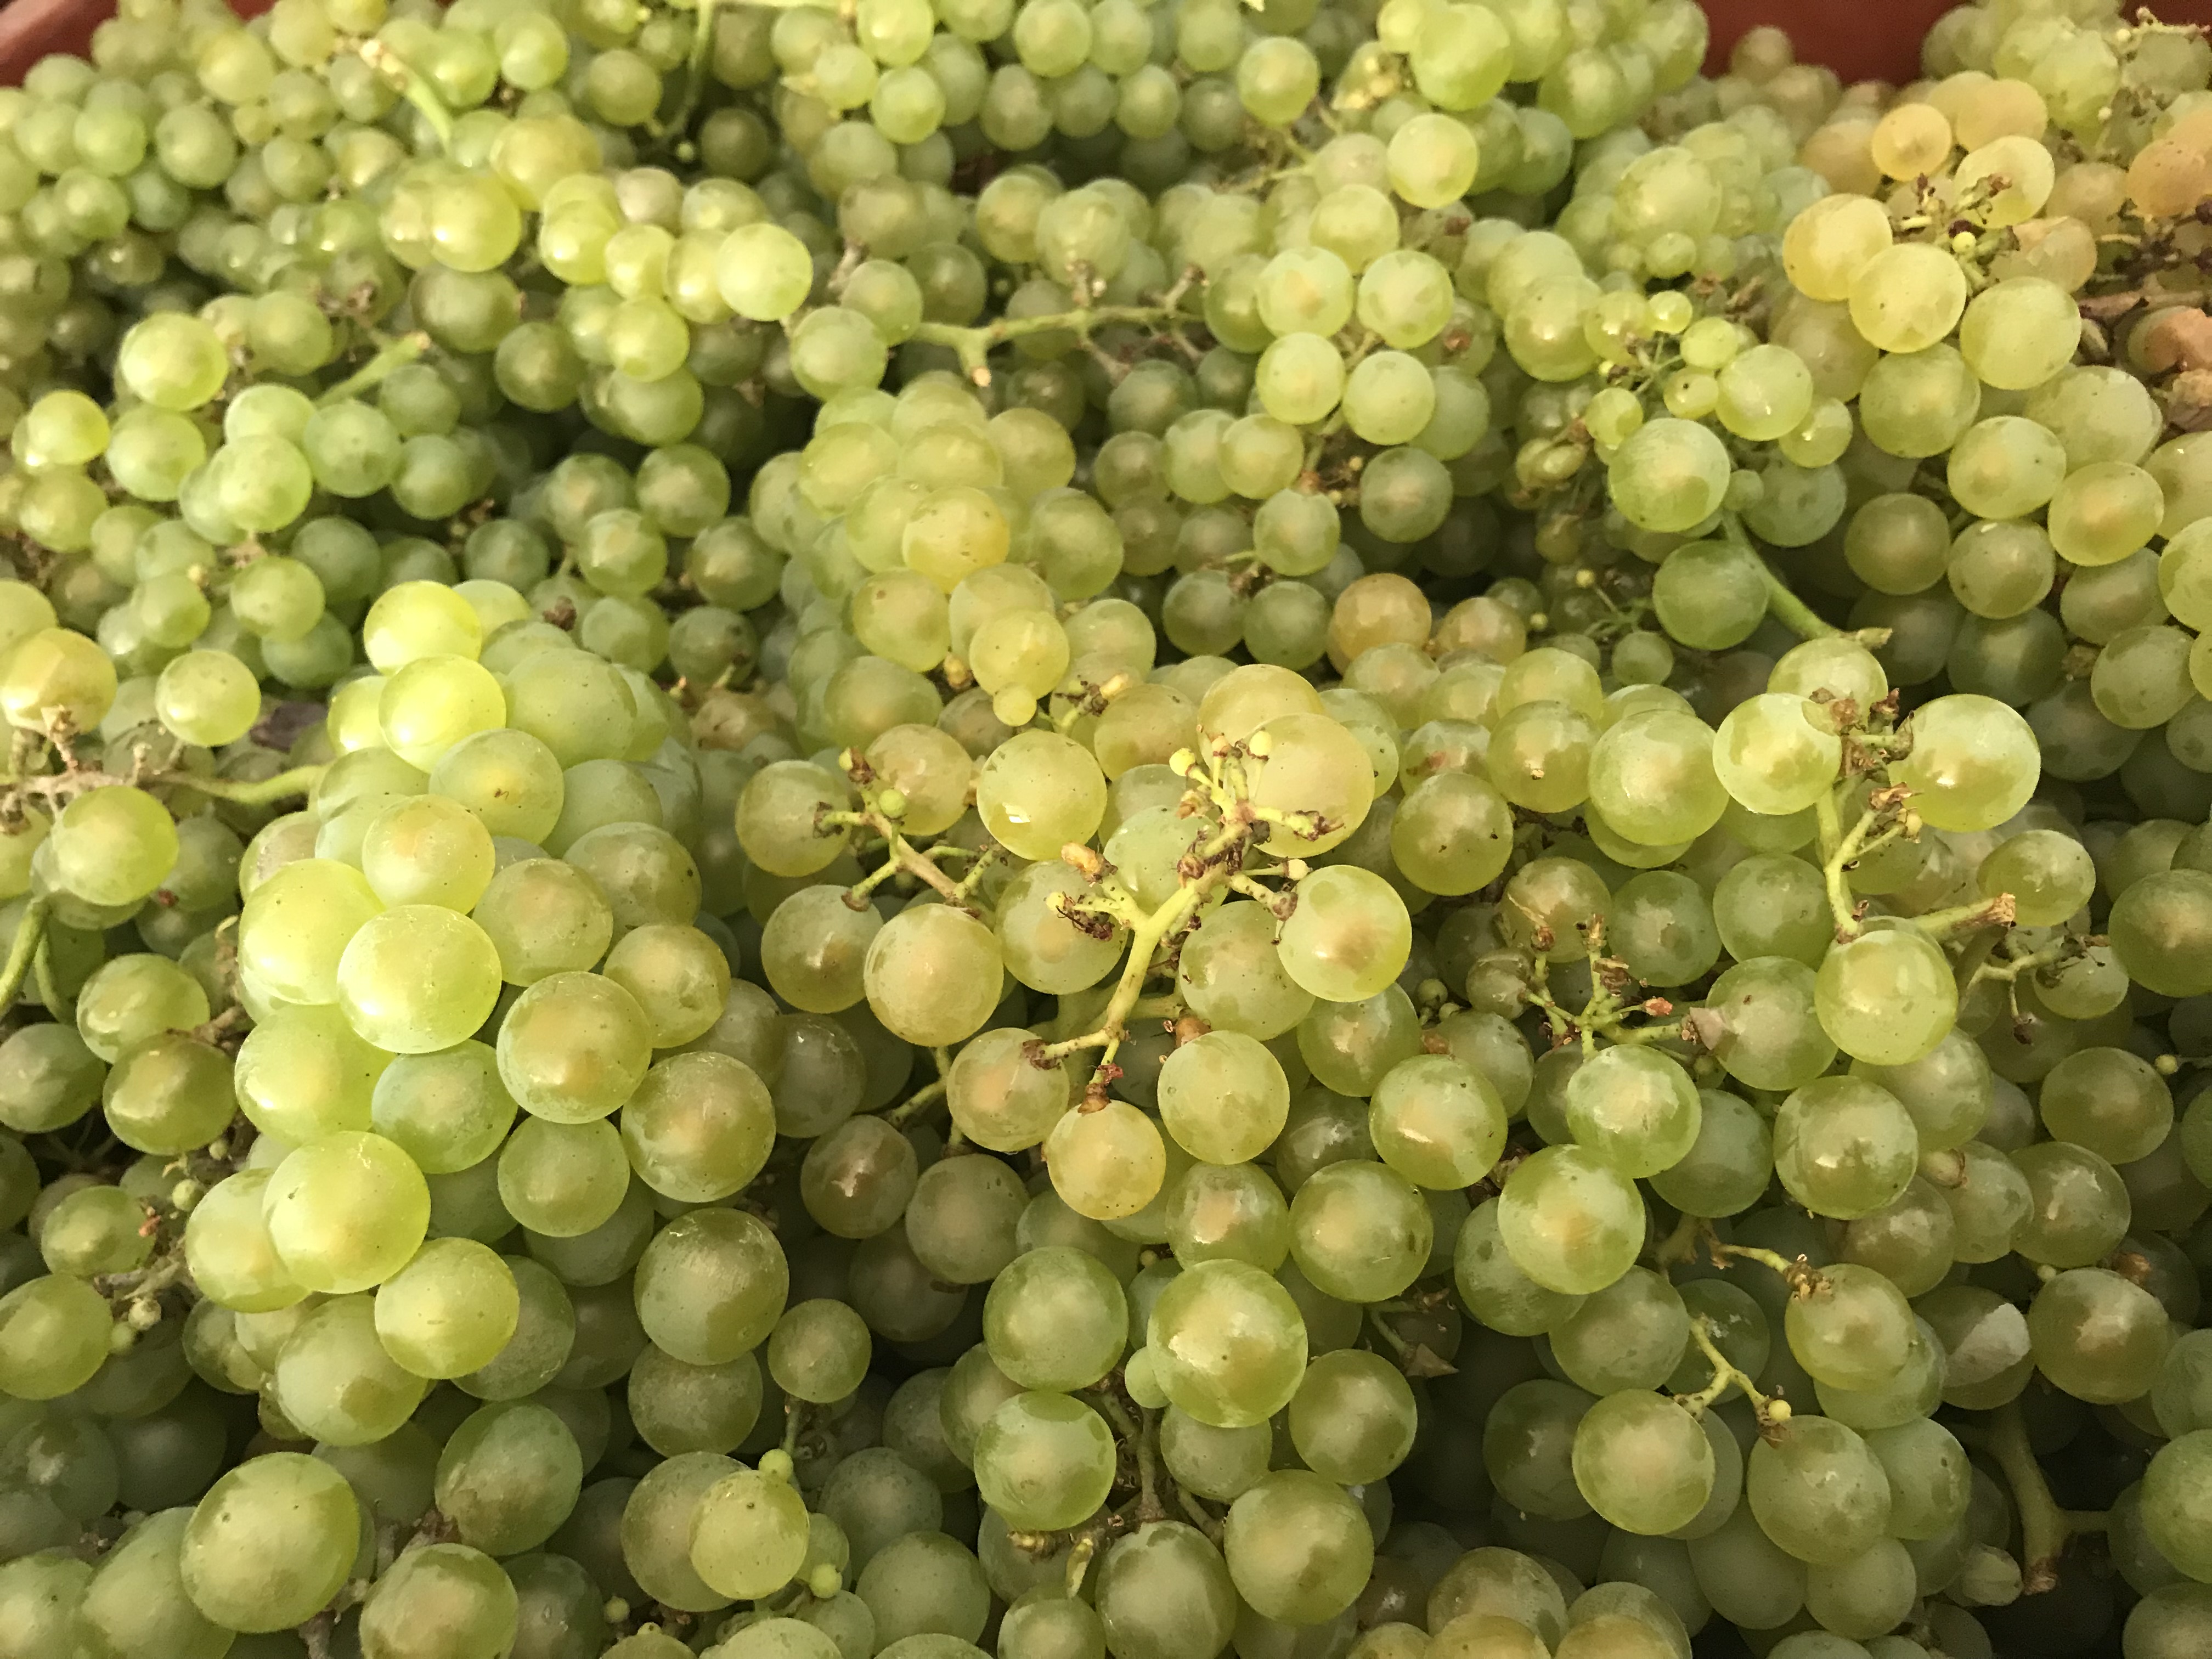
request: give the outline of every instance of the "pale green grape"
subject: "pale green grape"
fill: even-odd
[[[352,1570],[360,1540],[359,1513],[352,1490],[343,1475],[326,1463],[301,1454],[277,1452],[251,1458],[224,1474],[198,1503],[185,1531],[178,1565],[185,1590],[202,1615],[230,1630],[253,1632],[285,1629],[313,1616],[336,1593]]]
[[[1666,1397],[1641,1389],[1625,1389],[1599,1400],[1574,1428],[1572,1464],[1576,1486],[1601,1516],[1626,1531],[1649,1536],[1671,1533],[1696,1518],[1711,1494],[1715,1474],[1713,1449],[1698,1420]]]
[[[306,1289],[337,1295],[372,1288],[400,1270],[422,1242],[428,1219],[428,1193],[422,1172],[397,1145],[371,1133],[342,1130],[289,1152],[270,1177],[264,1200],[268,1234],[286,1270]]]
[[[91,1380],[108,1355],[112,1319],[105,1299],[82,1279],[61,1274],[32,1278],[0,1297],[0,1389],[20,1400],[46,1400],[68,1394]]]
[[[1279,1135],[1288,1114],[1289,1087],[1279,1063],[1256,1039],[1232,1031],[1212,1031],[1176,1048],[1161,1069],[1158,1087],[1162,1125],[1191,1156],[1218,1165],[1240,1164],[1260,1154]]]
[[[318,858],[294,860],[260,882],[249,892],[238,929],[240,970],[271,994],[293,1002],[325,1004],[337,1001],[337,971],[345,947],[360,927],[381,910],[382,905],[358,869],[336,860]]]
[[[1515,1168],[1499,1197],[1497,1225],[1503,1245],[1522,1273],[1548,1291],[1582,1296],[1611,1285],[1631,1266],[1642,1246],[1644,1226],[1643,1206],[1632,1181],[1589,1152],[1575,1146],[1547,1146]]]
[[[1176,1277],[1152,1310],[1146,1343],[1157,1379],[1174,1406],[1204,1425],[1229,1430],[1263,1423],[1295,1395],[1305,1367],[1305,1332],[1295,1304],[1276,1279],[1250,1264],[1226,1260],[1195,1263]]]
[[[1698,1138],[1702,1114],[1698,1092],[1681,1066],[1665,1055],[1644,1047],[1616,1046],[1604,1049],[1575,1073],[1565,1090],[1565,1118],[1577,1144],[1597,1158],[1629,1176],[1654,1176],[1671,1168],[1689,1152]]]
[[[718,1208],[690,1212],[657,1232],[638,1264],[635,1280],[637,1314],[649,1337],[672,1357],[695,1365],[725,1365],[765,1339],[782,1310],[789,1285],[789,1269],[773,1232],[750,1215]]]
[[[576,1237],[607,1222],[619,1208],[629,1187],[630,1173],[618,1133],[604,1120],[569,1124],[527,1116],[509,1138],[498,1156],[498,1191],[504,1208],[532,1232],[555,1238]]]
[[[1489,1172],[1503,1149],[1507,1128],[1505,1108],[1492,1082],[1474,1066],[1448,1054],[1417,1056],[1391,1067],[1374,1091],[1367,1126],[1376,1152],[1384,1164],[1419,1188],[1438,1190],[1469,1187]]]
[[[1777,816],[1801,811],[1826,796],[1835,784],[1841,750],[1840,740],[1809,699],[1789,692],[1774,690],[1747,698],[1725,716],[1712,741],[1712,767],[1730,797],[1752,811]]]
[[[1104,1420],[1088,1406],[1063,1394],[1028,1391],[1002,1404],[984,1426],[976,1443],[974,1462],[980,1494],[1014,1528],[1049,1530],[1077,1525],[1103,1503],[1113,1484],[1116,1443]]]
[[[1314,996],[1338,1002],[1355,1002],[1376,994],[1395,979],[1408,948],[1412,927],[1403,902],[1382,878],[1355,866],[1340,865],[1314,872],[1298,884],[1297,907],[1282,927],[1277,946],[1286,975]]]
[[[999,1001],[1002,972],[1000,943],[988,927],[967,912],[943,904],[925,904],[908,908],[890,921],[871,940],[863,964],[863,981],[870,1009],[893,1035],[922,1046],[940,1047],[960,1042],[979,1030]]]
[[[187,1222],[184,1241],[186,1261],[203,1294],[220,1306],[240,1312],[271,1312],[300,1302],[307,1293],[279,1259],[263,1212],[270,1170],[249,1168],[217,1182],[194,1208]]]
[[[628,990],[607,975],[566,971],[536,981],[510,1007],[500,1028],[496,1047],[501,1079],[523,1110],[553,1122],[574,1124],[604,1119],[632,1095],[647,1072],[652,1048],[653,1024]]]
[[[1792,1197],[1814,1212],[1846,1218],[1868,1214],[1889,1204],[1905,1188],[1917,1164],[1918,1138],[1911,1117],[1890,1091],[1863,1078],[1827,1077],[1797,1089],[1784,1102],[1774,1124],[1775,1170]]]
[[[374,1324],[372,1297],[356,1295],[329,1298],[307,1312],[277,1351],[270,1386],[282,1401],[287,1418],[314,1438],[333,1445],[365,1445],[381,1440],[398,1430],[422,1400],[428,1384],[424,1378],[397,1364],[382,1345]]]
[[[471,1239],[442,1238],[428,1241],[409,1263],[379,1287],[374,1303],[376,1336],[396,1362],[418,1376],[436,1378],[459,1376],[488,1364],[514,1335],[520,1316],[520,1297],[512,1272],[490,1249]]]
[[[1306,1279],[1324,1293],[1349,1303],[1383,1301],[1404,1290],[1425,1267],[1433,1240],[1434,1220],[1420,1193],[1403,1176],[1382,1164],[1348,1158],[1319,1170],[1298,1188],[1291,1204],[1291,1254]]]
[[[708,1052],[672,1055],[654,1064],[623,1104],[620,1129],[624,1149],[639,1177],[656,1192],[685,1202],[713,1202],[743,1188],[765,1165],[775,1134],[775,1109],[769,1090],[750,1066],[726,1054]]]
[[[1844,1052],[1873,1066],[1904,1066],[1929,1054],[1953,1026],[1957,1012],[1956,988],[1951,965],[1940,948],[1917,929],[1876,929],[1832,946],[1820,963],[1815,986],[1815,1006],[1823,1029]]]
[[[422,1054],[446,1048],[471,1036],[490,1014],[501,987],[500,957],[489,936],[475,921],[439,903],[401,904],[368,920],[347,943],[336,975],[339,1006],[356,1033],[381,1049],[396,1054]]]
[[[1858,1434],[1832,1419],[1802,1413],[1790,1419],[1771,1440],[1764,1438],[1752,1449],[1747,1468],[1747,1492],[1750,1510],[1766,1535],[1788,1553],[1803,1561],[1834,1565],[1860,1554],[1884,1534],[1891,1507],[1889,1484],[1881,1463]]]
[[[1096,760],[1080,745],[1052,732],[1023,732],[994,750],[978,772],[975,785],[977,810],[994,836],[1018,856],[1040,860],[1057,859],[1063,845],[1087,843],[1097,828],[1105,808],[1105,783]]]

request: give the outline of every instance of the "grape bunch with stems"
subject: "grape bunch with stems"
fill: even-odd
[[[249,23],[209,0],[127,0],[90,44],[0,91],[0,1659],[2203,1659],[2212,1639],[2212,41],[2108,0],[1988,0],[1944,15],[1909,86],[1845,85],[1760,28],[1711,76],[1692,0],[283,0]]]

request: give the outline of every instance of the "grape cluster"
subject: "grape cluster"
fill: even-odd
[[[2097,0],[1988,0],[1944,16],[1911,87],[1845,86],[1758,29],[1712,79],[1692,0],[863,0],[836,7],[712,0],[285,0],[248,25],[210,0],[128,0],[92,42],[0,94],[0,1659],[2203,1659],[2212,1614],[2212,43]]]

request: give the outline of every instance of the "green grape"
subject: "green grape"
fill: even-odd
[[[1689,532],[1717,511],[1729,473],[1725,453],[1717,438],[1692,422],[1663,418],[1645,422],[1615,451],[1607,472],[1613,504],[1634,524],[1645,530],[1674,532]]]
[[[199,1501],[185,1527],[178,1562],[185,1591],[201,1614],[222,1627],[251,1633],[283,1629],[310,1618],[337,1592],[352,1570],[359,1543],[361,1519],[353,1492],[343,1476],[326,1464],[301,1454],[276,1452],[250,1458],[225,1474]]]
[[[2192,1576],[2202,1574],[2208,1566],[2204,1473],[2208,1457],[2212,1457],[2212,1431],[2195,1431],[2169,1443],[2154,1455],[2142,1480],[2141,1521],[2149,1541],[2166,1559]]]
[[[1827,794],[1836,780],[1841,741],[1826,725],[1816,706],[1808,699],[1786,692],[1769,692],[1753,696],[1738,704],[1723,720],[1712,744],[1712,766],[1729,797],[1752,811],[1778,816],[1801,811]]]
[[[650,1060],[653,1024],[631,994],[609,975],[570,971],[554,974],[533,981],[509,1009],[499,1030],[496,1049],[501,1079],[521,1109],[552,1123],[579,1124],[604,1119],[631,1096],[645,1076]]]
[[[425,1380],[395,1364],[378,1338],[370,1298],[360,1295],[330,1298],[306,1313],[276,1352],[270,1384],[283,1398],[287,1418],[315,1438],[334,1445],[368,1445],[395,1431],[418,1405],[428,1386]]]
[[[1112,1485],[1115,1468],[1115,1441],[1103,1419],[1087,1406],[1062,1394],[1031,1392],[1018,1395],[1000,1406],[984,1426],[975,1445],[975,1465],[981,1495],[1012,1526],[1043,1531],[1078,1524],[1103,1502]]]
[[[702,1053],[672,1055],[653,1066],[624,1104],[620,1129],[630,1165],[653,1191],[688,1202],[713,1202],[742,1188],[764,1167],[773,1139],[775,1117],[770,1093],[750,1067],[725,1054]]]
[[[1191,1156],[1218,1164],[1237,1164],[1258,1155],[1279,1135],[1288,1113],[1289,1089],[1279,1063],[1255,1038],[1225,1030],[1206,1033],[1172,1052],[1160,1072],[1158,1090],[1163,1126]]]
[[[1057,1122],[1069,1104],[1066,1080],[1058,1067],[1042,1068],[1031,1064],[1024,1052],[1030,1034],[1016,1029],[988,1031],[961,1049],[947,1078],[947,1100],[955,1122],[967,1138],[994,1151],[1012,1152],[1038,1144]]]
[[[127,1272],[141,1266],[150,1249],[150,1240],[139,1232],[149,1214],[144,1206],[118,1187],[90,1186],[73,1190],[46,1211],[39,1224],[39,1249],[50,1271],[90,1279],[105,1273]]]
[[[77,1000],[76,1029],[83,1047],[101,1060],[114,1062],[127,1048],[163,1031],[189,1030],[206,1021],[209,1012],[205,991],[191,975],[161,957],[148,955],[111,957],[85,984]]]
[[[1411,927],[1403,902],[1382,878],[1354,866],[1336,866],[1315,872],[1298,885],[1299,904],[1282,929],[1277,947],[1287,975],[1315,996],[1341,1002],[1359,1001],[1377,993],[1394,978],[1407,949]]]
[[[1887,1278],[1869,1268],[1843,1261],[1822,1270],[1811,1295],[1792,1298],[1785,1311],[1785,1332],[1793,1354],[1815,1380],[1833,1388],[1869,1391],[1892,1384],[1905,1364],[1914,1332],[1911,1312],[1902,1294]]]
[[[238,928],[240,971],[273,994],[295,1002],[325,1004],[337,1000],[337,969],[346,945],[361,926],[381,910],[382,905],[358,870],[333,860],[313,858],[289,862],[251,890]]]
[[[897,1540],[873,1557],[860,1574],[855,1590],[875,1618],[878,1636],[894,1644],[907,1637],[931,1635],[970,1641],[981,1632],[988,1611],[989,1590],[980,1565],[966,1547],[942,1533],[915,1532]]]
[[[1874,1066],[1905,1066],[1928,1054],[1952,1027],[1956,1015],[1956,989],[1951,967],[1940,948],[1916,929],[1874,930],[1832,946],[1820,963],[1815,987],[1815,1006],[1823,1029],[1844,1053]]]
[[[1834,1057],[1834,1045],[1820,1027],[1814,1012],[1814,975],[1810,967],[1782,956],[1747,958],[1723,973],[1708,991],[1706,1006],[1720,1015],[1722,1031],[1709,1045],[1729,1075],[1754,1089],[1799,1088],[1822,1074]]]
[[[994,1364],[1017,1382],[1026,1388],[1065,1390],[1088,1386],[1113,1364],[1121,1354],[1128,1320],[1121,1288],[1093,1256],[1062,1245],[1024,1252],[994,1280],[983,1307],[984,1334]]]
[[[577,1237],[605,1223],[617,1211],[628,1187],[630,1173],[617,1131],[604,1120],[573,1124],[527,1116],[498,1153],[498,1195],[507,1212],[533,1232],[555,1238]]]
[[[1000,982],[1000,952],[997,939],[985,925],[952,906],[928,905],[906,910],[886,924],[870,943],[863,966],[863,981],[870,1008],[890,1031],[908,1041],[935,1048],[959,1042],[979,1030],[997,1003]]]
[[[1578,1146],[1602,1162],[1630,1176],[1656,1176],[1679,1163],[1698,1139],[1701,1115],[1698,1092],[1681,1067],[1664,1055],[1642,1047],[1617,1046],[1605,1049],[1577,1071],[1566,1086],[1565,1111],[1569,1127]]]
[[[1583,1296],[1613,1283],[1631,1265],[1642,1245],[1644,1224],[1642,1206],[1631,1181],[1585,1150],[1571,1146],[1547,1146],[1514,1169],[1498,1200],[1497,1225],[1501,1243],[1523,1274],[1549,1291]]]
[[[1369,1133],[1382,1162],[1418,1187],[1437,1190],[1470,1186],[1489,1172],[1504,1147],[1507,1113],[1498,1091],[1479,1069],[1449,1054],[1423,1055],[1400,1062],[1387,1073],[1375,1090],[1368,1119]]]
[[[130,330],[118,349],[117,374],[137,398],[161,409],[186,411],[198,408],[218,393],[229,372],[228,356],[214,329],[198,319],[173,313],[149,316]]]
[[[472,916],[494,944],[506,983],[532,987],[551,976],[582,971],[602,961],[612,936],[614,920],[606,896],[588,874],[560,860],[525,858],[496,871],[477,902]]]
[[[101,1103],[112,1133],[136,1151],[173,1155],[210,1144],[221,1133],[235,1103],[231,1066],[220,1050],[183,1032],[163,1032],[144,1039],[121,1054],[104,1081]]]
[[[0,1044],[0,1121],[21,1134],[64,1127],[81,1118],[99,1098],[106,1069],[84,1041],[70,1026],[52,1023],[23,1027]]]
[[[406,1553],[377,1582],[363,1606],[360,1619],[364,1650],[404,1651],[428,1620],[434,1621],[441,1642],[457,1656],[493,1655],[510,1648],[520,1620],[518,1590],[508,1572],[483,1553],[460,1544],[440,1543]]]
[[[1200,1164],[1182,1174],[1167,1189],[1165,1225],[1180,1261],[1226,1259],[1244,1261],[1272,1273],[1288,1256],[1291,1240],[1289,1212],[1279,1189],[1266,1174],[1249,1164],[1217,1165]]]
[[[58,882],[76,896],[98,906],[133,904],[155,890],[176,861],[179,840],[167,811],[149,794],[125,786],[107,786],[77,795],[56,817],[46,844]]]
[[[1304,1366],[1304,1330],[1295,1303],[1275,1279],[1248,1263],[1223,1260],[1194,1264],[1176,1278],[1152,1308],[1146,1343],[1159,1384],[1173,1405],[1202,1424],[1231,1430],[1264,1422],[1295,1395]]]
[[[499,955],[489,936],[474,921],[441,904],[402,904],[370,918],[354,933],[340,958],[336,978],[340,1007],[358,1035],[389,1053],[421,1054],[443,1049],[470,1036],[490,1016],[501,984]]]
[[[1600,1399],[1581,1418],[1573,1431],[1572,1467],[1576,1486],[1601,1516],[1624,1530],[1646,1535],[1670,1533],[1694,1519],[1711,1497],[1715,1474],[1713,1449],[1697,1419],[1662,1396],[1642,1389],[1625,1389]]]
[[[1919,1153],[1913,1120],[1891,1092],[1861,1077],[1825,1078],[1796,1090],[1785,1100],[1774,1122],[1775,1170],[1793,1197],[1815,1212],[1848,1218],[1873,1212],[1893,1201],[1910,1181]]]
[[[1177,981],[1192,1010],[1211,1024],[1265,1041],[1294,1029],[1312,1008],[1315,996],[1289,977],[1273,941],[1274,921],[1258,904],[1234,901],[1211,913],[1184,944]]]
[[[1485,777],[1458,772],[1439,772],[1422,780],[1407,793],[1392,823],[1390,848],[1401,872],[1424,891],[1454,896],[1485,888],[1501,873],[1510,851],[1510,811],[1498,788]]]
[[[1063,864],[1030,866],[1008,884],[1000,900],[998,933],[1008,971],[1030,988],[1065,995],[1097,983],[1120,958],[1125,943],[1117,927],[1103,938],[1095,937],[1060,914],[1054,900],[1065,894],[1070,902],[1082,900],[1091,885],[1081,873]]]
[[[0,1297],[0,1389],[21,1400],[46,1400],[68,1394],[91,1380],[108,1355],[111,1320],[106,1300],[84,1280],[64,1275],[33,1277]]]
[[[1325,1294],[1349,1302],[1380,1301],[1399,1294],[1423,1270],[1431,1252],[1434,1224],[1427,1206],[1412,1183],[1384,1164],[1348,1159],[1321,1169],[1298,1188],[1291,1202],[1291,1255],[1306,1278]]]
[[[2200,928],[2212,922],[2212,879],[2192,869],[2179,869],[2152,874],[2132,884],[2115,901],[2107,929],[2115,956],[2131,980],[2160,994],[2182,996],[2202,994],[2196,983],[2203,975],[2198,967]]]
[[[695,1365],[725,1364],[764,1340],[783,1309],[789,1282],[789,1268],[772,1232],[750,1215],[712,1209],[690,1212],[657,1233],[636,1266],[637,1313],[648,1337],[673,1358]]]
[[[1977,872],[1976,886],[1988,898],[2007,892],[2013,896],[2016,921],[2028,927],[2048,927],[2067,920],[2087,902],[2094,885],[2094,871],[2090,857],[2073,836],[2051,830],[2030,830],[2003,842],[1984,859]]]
[[[2064,1058],[2045,1076],[2037,1105],[2045,1125],[2056,1139],[2081,1146],[2115,1165],[2130,1164],[2156,1150],[2172,1131],[2172,1107],[2168,1086],[2149,1063],[2123,1049],[2100,1047],[2083,1049]]]
[[[2044,1285],[2028,1310],[2027,1329],[2037,1367],[2057,1387],[2075,1397],[2108,1405],[2142,1397],[2155,1380],[2172,1343],[2165,1312],[2148,1291],[2104,1269],[2078,1268],[2061,1273]]]
[[[222,1306],[242,1312],[267,1312],[292,1305],[308,1294],[278,1259],[263,1211],[270,1174],[266,1169],[243,1170],[216,1183],[194,1207],[186,1226],[184,1241],[187,1262],[204,1295]]]
[[[376,1337],[398,1364],[418,1376],[439,1378],[460,1376],[489,1364],[514,1335],[520,1318],[520,1297],[514,1274],[489,1248],[468,1239],[442,1238],[428,1241],[409,1263],[378,1288],[374,1304]]]
[[[430,793],[399,800],[372,819],[362,839],[362,871],[380,899],[390,906],[437,905],[459,913],[472,910],[493,878],[496,863],[490,831],[480,818],[442,794]]]
[[[289,1152],[270,1175],[264,1200],[268,1234],[286,1271],[306,1289],[337,1295],[372,1288],[403,1267],[422,1242],[428,1224],[428,1197],[422,1174],[396,1145],[372,1133],[341,1130]]]
[[[1765,1535],[1801,1561],[1833,1565],[1860,1555],[1884,1534],[1892,1504],[1888,1481],[1881,1462],[1858,1434],[1832,1419],[1804,1414],[1791,1417],[1771,1441],[1764,1439],[1753,1448],[1747,1462],[1746,1492],[1750,1510]]]
[[[1349,1606],[1364,1583],[1374,1559],[1374,1543],[1357,1504],[1335,1483],[1307,1470],[1284,1470],[1264,1478],[1232,1503],[1222,1546],[1231,1579],[1245,1601],[1267,1617],[1299,1623],[1321,1622]]]

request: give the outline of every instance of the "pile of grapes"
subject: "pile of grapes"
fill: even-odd
[[[1912,86],[1845,86],[1757,30],[1713,80],[1692,0],[284,0],[248,25],[210,0],[125,0],[120,15],[0,98],[0,1659],[2063,1659],[2212,1655],[2212,43],[2102,0],[1990,0],[1942,18]]]

